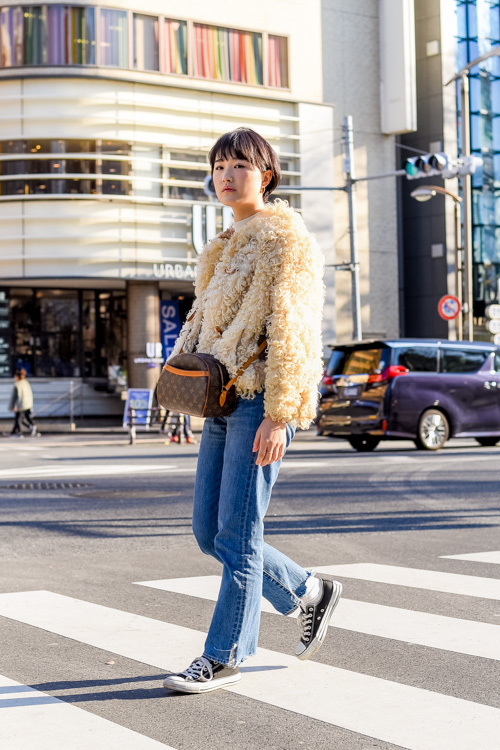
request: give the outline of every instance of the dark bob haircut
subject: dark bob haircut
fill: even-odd
[[[209,158],[212,174],[214,170],[215,162],[219,159],[233,158],[246,160],[253,166],[258,168],[262,173],[271,169],[272,177],[264,192],[264,201],[274,191],[281,181],[281,168],[277,154],[266,140],[252,129],[241,127],[220,137],[209,152]]]

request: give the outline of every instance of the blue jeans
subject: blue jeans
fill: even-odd
[[[306,590],[306,580],[311,574],[263,540],[264,517],[267,511],[273,486],[277,478],[281,462],[262,467],[255,464],[257,454],[252,452],[253,442],[258,428],[264,418],[264,397],[261,392],[252,400],[239,398],[237,409],[227,418],[206,418],[201,441],[195,484],[193,519],[193,530],[201,550],[223,564],[222,584],[205,645],[204,656],[228,666],[235,666],[256,652],[260,620],[261,596],[269,600],[277,611],[285,615],[295,610]],[[293,437],[295,429],[287,425],[287,448]]]

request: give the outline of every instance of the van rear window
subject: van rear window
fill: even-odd
[[[467,351],[455,349],[442,349],[440,370],[443,372],[450,373],[465,373],[478,371],[492,352],[486,351]]]
[[[361,349],[333,350],[331,358],[327,370],[327,375],[331,376],[336,375],[344,375],[371,374],[380,373],[389,364],[390,354],[390,350],[386,348],[375,348],[373,349]]]

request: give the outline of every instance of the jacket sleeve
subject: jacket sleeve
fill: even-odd
[[[17,407],[18,399],[18,392],[16,386],[14,386],[12,390],[8,408],[10,410],[8,411],[12,411]]]
[[[271,314],[267,324],[268,351],[265,384],[265,414],[275,420],[295,423],[306,430],[317,416],[318,388],[323,371],[321,324],[324,299],[323,273],[324,263],[323,255],[314,238],[308,234],[304,227],[304,232],[288,238],[284,247],[279,248],[279,261],[274,283],[271,288]]]

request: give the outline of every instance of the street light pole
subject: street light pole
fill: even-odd
[[[472,215],[471,192],[471,177],[468,173],[462,176],[463,199],[462,204],[463,228],[463,245],[464,255],[463,266],[464,288],[464,311],[466,315],[466,327],[464,332],[468,340],[473,341],[474,337],[473,308],[473,271],[472,248]],[[469,79],[467,70],[461,77],[461,116],[462,138],[462,159],[470,155],[470,118],[469,95]]]
[[[451,197],[454,201],[455,229],[456,244],[455,253],[455,277],[456,295],[460,304],[460,313],[457,320],[458,330],[458,340],[463,340],[463,322],[464,318],[463,301],[463,271],[461,257],[461,227],[459,206],[463,203],[462,198],[458,195],[443,187],[434,185],[425,185],[415,189],[410,196],[420,202],[425,202],[433,198],[438,194]]]
[[[350,250],[351,257],[352,281],[352,297],[353,327],[354,339],[358,341],[362,339],[361,313],[361,308],[359,278],[359,259],[357,241],[355,190],[356,179],[354,173],[353,119],[349,114],[344,119],[343,131],[344,153],[344,167],[346,183],[345,187],[348,198],[349,222]]]

